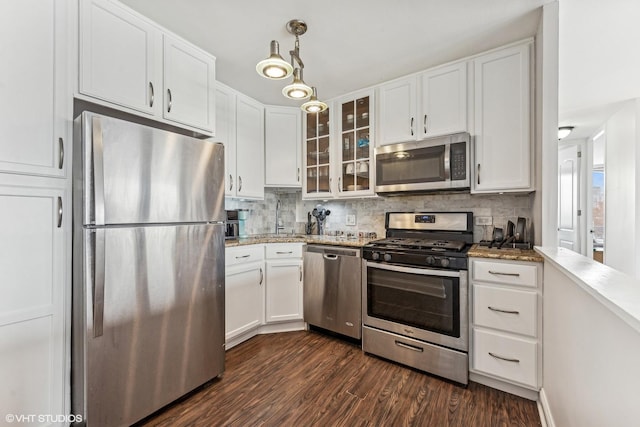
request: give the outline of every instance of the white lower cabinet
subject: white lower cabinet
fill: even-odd
[[[303,312],[303,282],[302,243],[267,243],[269,244],[246,245],[226,248],[225,256],[226,276],[225,295],[225,348],[229,349],[258,334],[299,330],[304,329]]]
[[[535,400],[541,385],[542,339],[541,335],[542,327],[542,263],[474,258],[470,258],[471,295],[471,316],[470,379],[494,387]]]
[[[303,319],[303,274],[302,243],[283,243],[267,245],[267,255],[266,268],[267,272],[266,295],[266,314],[265,319],[266,323],[289,321]]]
[[[225,263],[226,267],[225,280],[225,340],[228,348],[242,341],[237,339],[256,329],[263,323],[264,315],[264,249],[264,245],[253,245],[228,248],[226,250]]]

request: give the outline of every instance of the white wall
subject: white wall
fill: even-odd
[[[640,334],[558,270],[553,264],[546,262],[544,268],[543,349],[543,398],[549,425],[560,427],[608,427],[638,425],[640,421],[640,388],[637,383],[640,378]]]
[[[636,110],[638,103],[632,100],[607,121],[605,126],[606,130],[605,199],[605,264],[630,275],[638,277],[636,263],[637,258],[636,247],[637,217],[640,212],[636,210],[636,204],[639,198],[637,193],[639,189],[636,183],[636,170],[640,165],[636,162],[638,140],[636,134]]]

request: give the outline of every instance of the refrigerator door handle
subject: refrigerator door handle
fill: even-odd
[[[93,304],[93,337],[95,338],[103,335],[104,308],[105,276],[105,230],[99,229],[91,231],[94,237],[92,240],[93,245],[92,249],[94,262],[92,268],[93,290],[92,288]]]
[[[93,185],[94,215],[95,225],[104,225],[105,221],[104,215],[105,213],[104,186],[104,177],[103,156],[104,152],[103,147],[102,124],[99,117],[92,117],[92,137]]]

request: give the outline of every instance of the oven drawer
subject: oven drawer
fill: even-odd
[[[472,280],[477,281],[485,281],[520,286],[537,287],[538,280],[537,276],[538,270],[535,264],[527,265],[519,263],[514,263],[495,261],[483,261],[474,259],[472,262]]]
[[[473,329],[473,345],[472,364],[473,369],[532,387],[537,388],[537,342],[529,339],[511,337],[483,330]]]
[[[422,341],[416,340],[392,333],[368,327],[363,325],[362,347],[364,352],[376,355],[390,360],[464,384],[468,384],[468,354],[433,345]]]
[[[480,285],[473,285],[473,323],[477,325],[530,336],[535,338],[537,334],[536,328],[537,322],[537,293],[533,291],[516,290]]]

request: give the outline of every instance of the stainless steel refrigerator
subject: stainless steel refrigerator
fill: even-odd
[[[89,426],[120,426],[134,423],[223,372],[224,368],[224,157],[221,145],[84,111],[75,121],[73,188],[74,193],[72,367],[72,414],[81,415]]]

